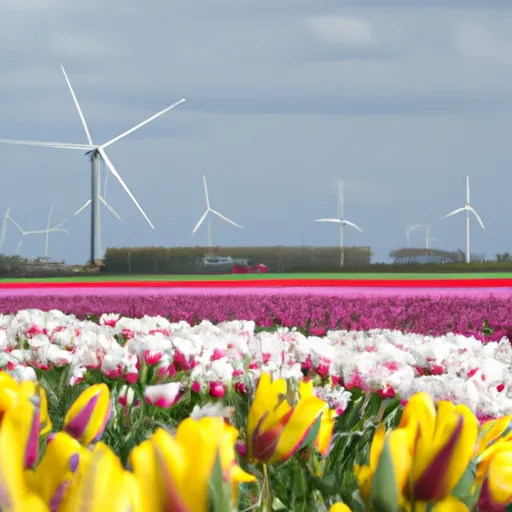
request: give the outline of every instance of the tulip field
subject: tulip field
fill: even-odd
[[[280,289],[273,287],[236,290],[176,289],[121,287],[24,287],[0,288],[0,511],[69,512],[88,511],[137,512],[278,511],[386,512],[503,511],[512,504],[512,293],[509,288],[448,291],[439,288],[399,290],[308,288]]]

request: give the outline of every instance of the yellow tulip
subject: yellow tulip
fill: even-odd
[[[12,377],[5,372],[0,371],[0,422],[4,413],[16,407],[25,407],[25,412],[32,415],[32,422],[30,431],[26,433],[26,452],[25,467],[32,467],[36,461],[38,454],[38,440],[40,435],[45,435],[51,431],[52,425],[48,412],[47,400],[45,390],[36,383],[29,381],[25,381],[20,384]]]
[[[335,421],[337,414],[334,409],[327,409],[322,412],[318,434],[315,440],[315,445],[323,457],[326,457],[330,451]],[[314,396],[313,387],[313,381],[311,380],[306,383],[302,381],[299,384],[299,395],[301,400],[312,397]]]
[[[79,441],[85,446],[92,444],[99,440],[105,428],[109,418],[111,408],[109,387],[105,384],[101,383],[86,388],[75,401],[70,408],[65,416],[63,430]]]
[[[512,439],[512,415],[508,415],[501,418],[490,420],[486,422],[481,426],[475,450],[475,456],[478,463],[478,459],[481,454],[495,443],[499,441],[507,441]]]
[[[50,433],[53,426],[49,415],[47,397],[45,389],[41,386],[38,387],[40,399],[40,435],[43,436]]]
[[[247,432],[248,457],[262,462],[273,464],[284,462],[306,445],[312,432],[317,439],[322,414],[328,412],[328,403],[315,396],[309,396],[299,399],[297,404],[293,407],[286,399],[288,389],[286,380],[280,379],[273,382],[269,374],[262,372],[248,416]],[[329,435],[327,421],[322,442],[324,448]]]
[[[380,424],[373,437],[370,448],[369,465],[362,466],[356,465],[354,469],[354,473],[358,481],[361,496],[366,504],[370,506],[372,499],[372,494],[375,474],[378,468],[386,441],[391,458],[391,467],[386,469],[392,473],[388,475],[389,481],[395,485],[385,491],[393,493],[396,497],[396,502],[400,504],[404,502],[404,491],[410,474],[411,460],[407,443],[408,432],[403,429],[397,429],[386,432],[384,424]]]
[[[25,456],[24,451],[24,442],[25,434],[30,425],[27,428],[27,420],[28,416],[23,408],[16,407],[4,413],[0,427],[0,510],[7,512],[49,512],[50,510],[39,496],[29,491],[25,482],[23,469]]]
[[[478,423],[472,412],[464,405],[456,405],[446,401],[439,401],[436,407],[430,395],[423,393],[417,393],[408,402],[404,409],[399,427],[408,431],[408,442],[412,457],[412,494],[417,501],[439,501],[447,497],[457,484],[467,468],[473,455],[478,432]]]
[[[233,502],[237,502],[239,482],[255,482],[255,477],[246,473],[236,464],[234,446],[238,433],[234,427],[225,423],[222,418],[203,417],[197,421],[189,417],[179,425],[174,438],[167,432],[159,428],[151,438],[132,450],[130,461],[135,476],[140,485],[142,501],[149,510],[179,510],[185,512],[200,512],[208,510],[208,498],[210,481],[212,477],[217,455],[219,456],[224,482],[231,482]]]
[[[417,512],[469,512],[470,509],[463,503],[452,495],[442,500],[434,502],[432,505],[428,503],[424,502],[416,502],[414,505],[414,511]]]
[[[137,481],[129,476],[118,458],[105,444],[98,442],[93,449],[89,463],[86,465],[83,477],[70,496],[68,510],[72,511],[91,512],[108,510],[110,512],[125,512],[131,509],[135,512],[140,509],[140,502],[134,503],[133,497],[137,495]]]
[[[91,452],[85,448],[76,440],[64,432],[58,432],[48,444],[45,453],[35,471],[25,471],[25,477],[29,488],[46,502],[52,504],[52,509],[56,512],[63,512],[69,510],[68,505],[69,497],[79,483],[90,460]]]
[[[477,483],[482,482],[479,504],[480,510],[502,510],[512,502],[512,441],[498,442],[482,453],[482,462],[478,465],[477,476]]]
[[[351,509],[345,504],[340,502],[334,504],[330,507],[329,512],[351,512]]]

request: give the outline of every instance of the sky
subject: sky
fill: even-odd
[[[345,182],[345,217],[363,228],[363,234],[346,228],[346,245],[370,245],[377,261],[386,261],[390,251],[406,245],[406,227],[415,224],[431,224],[432,247],[449,250],[465,249],[465,215],[440,221],[441,216],[465,204],[465,176],[470,176],[472,203],[485,224],[485,231],[472,221],[471,251],[491,257],[512,248],[509,241],[512,212],[512,146],[509,141],[512,124],[512,3],[508,0],[230,0],[184,2],[161,0],[110,2],[99,0],[72,3],[66,0],[3,0],[0,4],[0,46],[0,138],[86,143],[87,139],[60,68],[62,61],[81,105],[94,142],[102,144],[182,97],[188,101],[106,149],[109,157],[154,224],[153,231],[114,178],[109,175],[107,201],[121,215],[121,222],[101,208],[102,247],[207,245],[206,223],[192,236],[191,231],[205,209],[202,175],[207,177],[212,207],[245,227],[241,230],[212,217],[213,245],[338,245],[339,231],[335,225],[315,223],[313,219],[337,215],[337,181]],[[51,203],[55,203],[52,225],[64,221],[69,232],[50,235],[49,256],[80,264],[89,258],[90,210],[73,215],[90,196],[90,164],[81,151],[0,145],[0,210],[7,211],[26,230],[45,229]],[[21,236],[11,224],[1,251],[13,254],[21,240],[20,253],[28,258],[44,254],[44,235]],[[425,235],[420,232],[411,234],[412,245],[424,246]]]

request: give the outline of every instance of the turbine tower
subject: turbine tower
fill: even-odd
[[[154,120],[184,102],[185,98],[181,99],[114,138],[101,145],[93,143],[86,121],[79,103],[63,65],[61,63],[61,69],[79,115],[87,140],[87,144],[80,144],[56,142],[42,142],[4,139],[0,139],[0,143],[15,144],[63,149],[70,149],[83,151],[89,156],[91,164],[91,232],[90,257],[93,264],[101,260],[99,237],[100,233],[99,214],[100,191],[99,178],[99,164],[102,159],[108,169],[119,182],[152,229],[154,226],[111,162],[105,150],[109,146]]]
[[[98,197],[100,201],[108,210],[113,216],[119,220],[121,220],[121,218],[114,208],[108,204],[107,199],[108,170],[105,173],[105,177],[103,195],[99,195]],[[80,209],[76,211],[74,215],[79,215],[83,211],[93,202],[89,199],[84,203]],[[99,243],[101,243],[101,231],[98,236]],[[99,180],[101,180],[101,169],[100,167]],[[99,226],[100,224],[99,220],[98,222]]]
[[[243,227],[220,213],[212,208],[211,207],[208,192],[206,178],[203,174],[203,181],[205,194],[206,204],[206,209],[198,222],[192,231],[192,235],[194,235],[206,218],[210,212],[225,221],[239,228],[243,228]],[[210,221],[208,218],[208,246],[211,250],[212,246],[211,229]]]
[[[474,208],[470,205],[470,192],[469,177],[466,177],[466,202],[465,206],[457,209],[451,212],[444,216],[441,220],[465,211],[466,213],[466,263],[470,263],[470,213],[473,213],[478,221],[483,230],[485,229],[484,225],[480,217]]]
[[[357,225],[350,221],[344,218],[344,193],[343,182],[340,181],[338,185],[338,218],[324,218],[315,220],[315,222],[325,222],[336,223],[340,225],[340,267],[344,266],[345,253],[344,240],[344,234],[345,224],[352,227],[360,232],[363,232]]]

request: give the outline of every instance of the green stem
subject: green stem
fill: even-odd
[[[263,473],[264,477],[263,486],[263,491],[262,502],[264,505],[266,512],[272,512],[273,507],[273,503],[270,479],[268,471],[267,464],[263,464]]]

